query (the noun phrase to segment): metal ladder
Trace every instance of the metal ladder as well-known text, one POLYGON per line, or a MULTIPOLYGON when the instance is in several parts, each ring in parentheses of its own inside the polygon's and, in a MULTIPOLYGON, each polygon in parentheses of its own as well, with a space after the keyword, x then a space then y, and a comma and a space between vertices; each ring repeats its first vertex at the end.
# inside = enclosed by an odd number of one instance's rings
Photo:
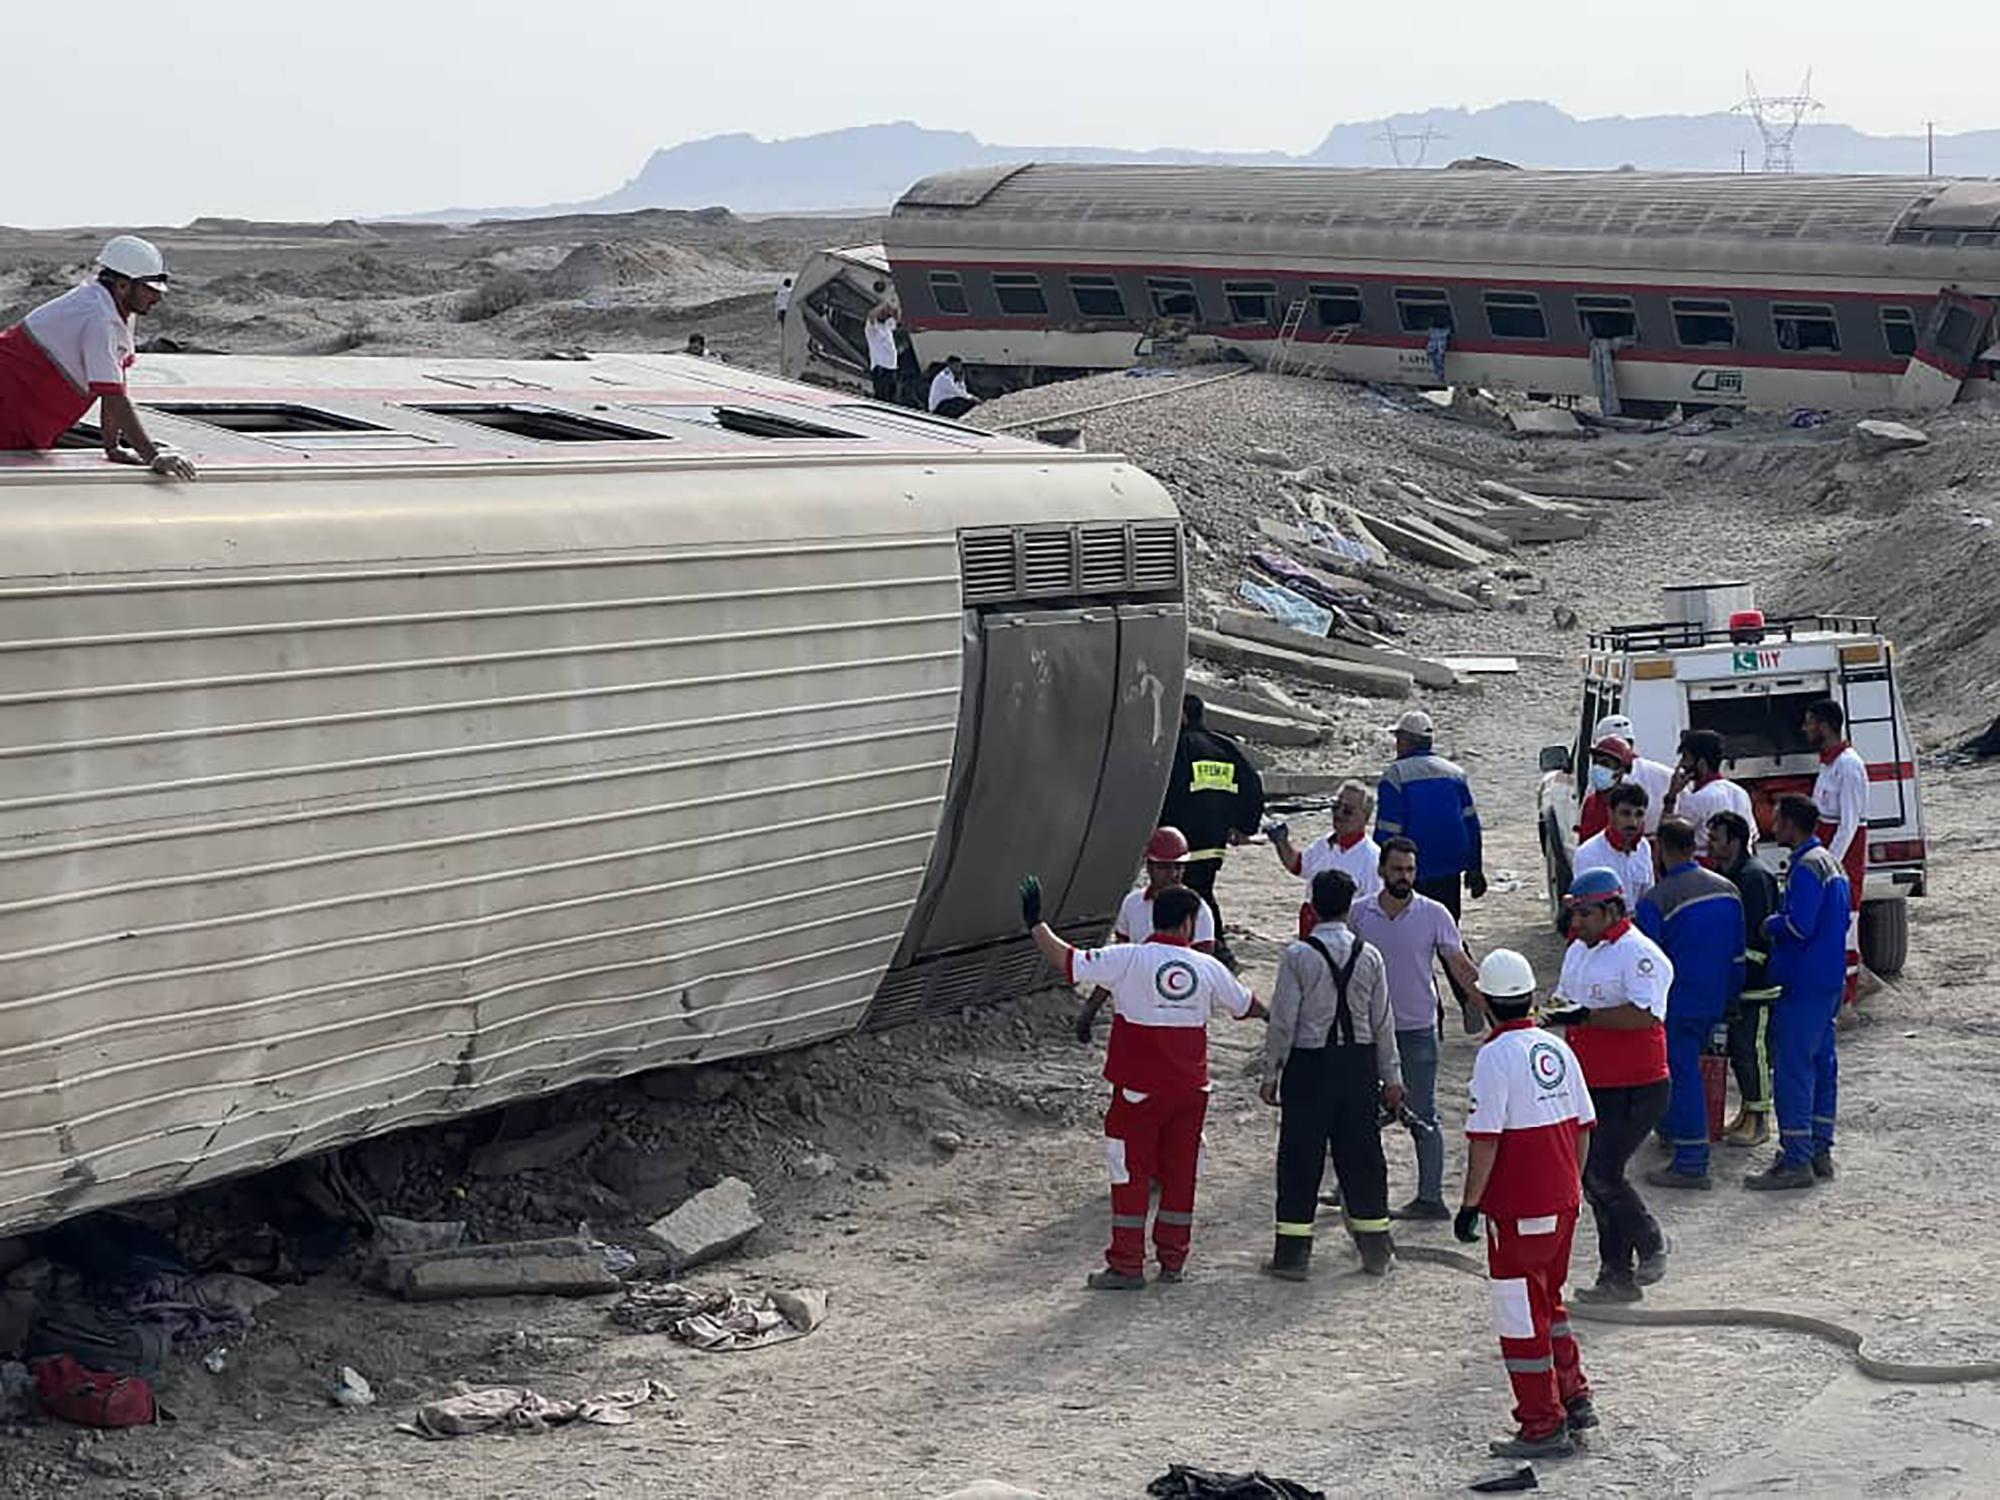
POLYGON ((1293 366, 1297 336, 1308 311, 1309 299, 1302 299, 1290 304, 1280 327, 1270 363, 1270 372, 1280 375, 1288 373, 1293 366))

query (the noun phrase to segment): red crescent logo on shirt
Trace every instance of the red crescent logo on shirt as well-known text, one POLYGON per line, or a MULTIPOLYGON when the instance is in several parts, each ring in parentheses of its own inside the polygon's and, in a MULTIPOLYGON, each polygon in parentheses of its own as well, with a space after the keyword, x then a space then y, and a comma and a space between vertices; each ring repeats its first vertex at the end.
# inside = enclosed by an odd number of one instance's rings
POLYGON ((1162 964, 1155 974, 1155 988, 1160 997, 1171 1005, 1184 1005, 1193 997, 1199 985, 1199 977, 1193 965, 1183 960, 1175 959, 1162 964))
POLYGON ((1557 1049, 1545 1043, 1537 1043, 1531 1049, 1529 1055, 1529 1068, 1538 1086, 1545 1092, 1551 1092, 1561 1086, 1566 1076, 1566 1064, 1557 1049))

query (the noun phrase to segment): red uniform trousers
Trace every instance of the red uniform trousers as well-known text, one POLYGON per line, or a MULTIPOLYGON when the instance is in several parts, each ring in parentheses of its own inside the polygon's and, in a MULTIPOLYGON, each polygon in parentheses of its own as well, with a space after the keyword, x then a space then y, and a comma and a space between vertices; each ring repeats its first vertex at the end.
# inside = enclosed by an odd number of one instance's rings
MULTIPOLYGON (((1842 862, 1850 887, 1850 917, 1847 936, 1846 976, 1843 1005, 1855 1004, 1860 965, 1859 938, 1859 916, 1863 906, 1867 853, 1868 830, 1865 825, 1857 831, 1842 862)), ((1837 827, 1832 822, 1821 821, 1815 835, 1829 847, 1837 827)))
POLYGON ((1572 1208, 1540 1219, 1487 1219, 1489 1278, 1504 1363, 1516 1398, 1513 1414, 1524 1435, 1538 1439, 1566 1429, 1568 1401, 1590 1394, 1561 1293, 1569 1273, 1571 1245, 1579 1210, 1572 1208), (1541 1232, 1522 1233, 1523 1224, 1541 1232))
POLYGON ((1142 1275, 1145 1263, 1145 1238, 1153 1182, 1160 1183, 1159 1204, 1153 1220, 1153 1242, 1159 1265, 1168 1270, 1183 1266, 1190 1246, 1197 1171, 1208 1099, 1206 1090, 1158 1091, 1135 1103, 1116 1088, 1105 1121, 1106 1149, 1112 1185, 1112 1237, 1104 1258, 1112 1270, 1131 1275, 1142 1275))

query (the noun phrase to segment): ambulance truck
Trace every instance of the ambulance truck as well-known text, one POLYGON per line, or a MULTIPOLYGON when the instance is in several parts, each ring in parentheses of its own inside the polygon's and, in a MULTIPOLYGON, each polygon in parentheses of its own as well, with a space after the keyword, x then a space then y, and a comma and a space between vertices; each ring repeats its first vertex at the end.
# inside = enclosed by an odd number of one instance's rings
POLYGON ((1622 714, 1632 720, 1639 755, 1671 765, 1684 729, 1718 730, 1725 746, 1724 775, 1746 787, 1757 817, 1758 856, 1779 869, 1784 852, 1769 840, 1776 800, 1792 792, 1810 795, 1820 762, 1803 735, 1805 709, 1828 697, 1845 709, 1848 736, 1868 766, 1867 870, 1860 933, 1863 960, 1878 975, 1902 969, 1907 949, 1908 897, 1924 895, 1926 850, 1915 753, 1896 678, 1895 650, 1870 617, 1819 614, 1767 619, 1756 613, 1747 583, 1714 583, 1668 588, 1661 622, 1617 626, 1592 634, 1583 663, 1582 696, 1571 740, 1542 749, 1539 832, 1555 918, 1572 877, 1577 825, 1593 727, 1607 715, 1622 714))

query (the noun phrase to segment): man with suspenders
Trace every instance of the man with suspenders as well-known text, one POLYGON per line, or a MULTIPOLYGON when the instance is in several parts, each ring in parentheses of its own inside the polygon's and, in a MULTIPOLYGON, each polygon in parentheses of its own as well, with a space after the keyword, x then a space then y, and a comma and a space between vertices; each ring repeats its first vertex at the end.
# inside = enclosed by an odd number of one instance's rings
POLYGON ((1317 874, 1310 889, 1319 921, 1311 935, 1286 946, 1272 993, 1261 1098, 1281 1107, 1275 1240, 1269 1273, 1285 1280, 1304 1280, 1309 1272, 1318 1192, 1330 1144, 1346 1218, 1367 1272, 1381 1276, 1393 1266, 1386 1168, 1378 1122, 1378 1105, 1394 1110, 1403 1102, 1403 1087, 1386 968, 1379 952, 1362 941, 1346 925, 1356 886, 1346 871, 1327 870, 1317 874))

